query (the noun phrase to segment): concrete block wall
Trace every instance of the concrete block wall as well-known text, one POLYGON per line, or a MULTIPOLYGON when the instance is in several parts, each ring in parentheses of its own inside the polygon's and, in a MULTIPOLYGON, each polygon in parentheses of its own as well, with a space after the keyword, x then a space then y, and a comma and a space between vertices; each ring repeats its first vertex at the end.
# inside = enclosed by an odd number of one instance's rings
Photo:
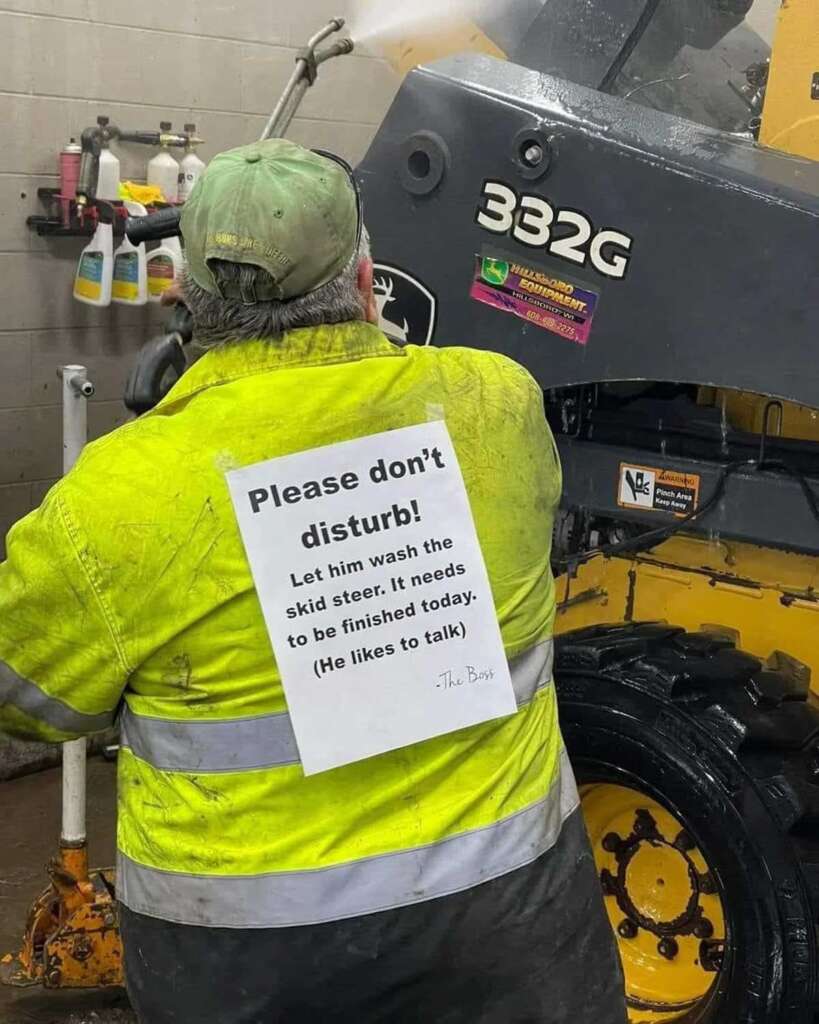
MULTIPOLYGON (((301 3, 247 0, 0 0, 0 295, 0 560, 7 529, 39 503, 61 471, 60 365, 77 362, 87 365, 97 390, 89 409, 89 433, 96 438, 127 418, 121 399, 124 381, 137 349, 162 319, 157 308, 97 310, 73 301, 71 287, 82 240, 40 239, 25 226, 27 215, 42 212, 37 187, 56 185, 57 154, 64 143, 104 114, 123 127, 152 128, 168 118, 177 128, 192 120, 207 142, 200 152, 205 161, 219 151, 257 139, 276 99, 292 71, 296 48, 333 15, 345 14, 346 0, 305 0, 301 3)), ((336 151, 354 164, 363 155, 399 84, 386 64, 370 56, 350 56, 326 66, 288 134, 296 141, 336 151)), ((42 765, 59 752, 0 738, 0 778, 42 765)), ((118 145, 123 178, 143 179, 152 149, 118 145)))
MULTIPOLYGON (((87 364, 98 389, 88 414, 94 437, 123 422, 122 385, 135 351, 161 317, 156 308, 96 310, 73 301, 70 288, 82 240, 40 239, 24 225, 27 214, 42 212, 36 188, 56 184, 57 151, 103 112, 119 125, 151 129, 167 118, 177 127, 192 120, 208 143, 200 150, 203 158, 258 137, 275 100, 292 71, 295 49, 332 15, 345 14, 345 0, 307 0, 297 5, 258 0, 31 0, 0 0, 0 236, 0 547, 10 525, 38 503, 60 471, 60 424, 58 366, 69 361, 87 364)), ((362 156, 398 85, 388 65, 371 56, 351 56, 325 66, 289 135, 297 141, 337 151, 354 163, 362 156)), ((153 152, 145 147, 117 146, 124 178, 144 179, 145 167, 153 152)))

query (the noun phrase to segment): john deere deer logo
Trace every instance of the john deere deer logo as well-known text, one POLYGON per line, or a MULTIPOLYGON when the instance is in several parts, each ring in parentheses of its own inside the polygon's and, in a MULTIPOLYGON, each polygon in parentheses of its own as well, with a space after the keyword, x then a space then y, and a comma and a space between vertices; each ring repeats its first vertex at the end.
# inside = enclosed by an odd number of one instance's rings
POLYGON ((394 287, 394 281, 384 278, 374 278, 374 290, 378 310, 380 325, 383 331, 390 337, 406 343, 408 339, 409 324, 405 316, 403 319, 403 326, 400 326, 390 318, 387 312, 387 306, 395 302, 393 295, 394 287))
POLYGON ((490 284, 501 286, 507 281, 510 270, 509 263, 491 258, 483 258, 482 263, 482 275, 485 281, 490 284))
POLYGON ((374 267, 374 290, 381 330, 396 344, 427 345, 431 343, 435 329, 437 316, 437 301, 431 290, 414 275, 392 264, 376 263, 374 267))

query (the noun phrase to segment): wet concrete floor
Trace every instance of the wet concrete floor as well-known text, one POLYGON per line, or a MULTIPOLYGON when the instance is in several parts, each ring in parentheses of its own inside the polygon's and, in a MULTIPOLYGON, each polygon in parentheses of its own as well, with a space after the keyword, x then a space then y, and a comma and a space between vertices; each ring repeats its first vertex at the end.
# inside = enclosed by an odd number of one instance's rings
MULTIPOLYGON (((46 864, 56 851, 59 839, 61 787, 60 770, 54 769, 0 784, 0 955, 18 948, 28 909, 34 899, 47 885, 46 864)), ((136 1019, 129 1009, 125 994, 121 990, 67 991, 47 991, 40 988, 12 989, 0 985, 0 1024, 136 1024, 136 1019)), ((91 864, 95 867, 111 866, 115 858, 115 766, 100 759, 91 759, 88 764, 88 824, 91 864)))

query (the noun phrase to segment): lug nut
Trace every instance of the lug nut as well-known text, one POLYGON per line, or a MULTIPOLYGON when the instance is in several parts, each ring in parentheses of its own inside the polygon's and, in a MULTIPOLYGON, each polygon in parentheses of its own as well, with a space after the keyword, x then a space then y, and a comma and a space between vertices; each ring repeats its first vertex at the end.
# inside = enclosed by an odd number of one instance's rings
POLYGON ((632 939, 636 937, 639 930, 637 925, 632 921, 628 919, 624 919, 619 925, 617 931, 620 936, 625 939, 632 939))
POLYGON ((717 972, 721 970, 723 962, 724 950, 724 943, 719 940, 703 940, 700 945, 699 957, 703 970, 710 972, 717 972))
POLYGON ((650 813, 643 809, 639 809, 636 814, 634 826, 634 834, 640 837, 645 837, 654 836, 657 830, 656 823, 650 813))
POLYGON ((717 887, 713 875, 709 872, 699 876, 699 890, 705 895, 714 895, 717 891, 717 887))
POLYGON ((673 938, 665 937, 658 942, 658 951, 660 955, 669 960, 673 960, 678 955, 679 949, 677 942, 673 938))
POLYGON ((687 831, 683 830, 678 835, 674 843, 675 848, 682 852, 687 852, 695 848, 695 844, 693 839, 687 831))
POLYGON ((623 844, 622 840, 615 832, 610 832, 603 838, 602 843, 603 849, 611 853, 617 853, 623 844))
POLYGON ((712 923, 706 918, 702 918, 694 927, 694 934, 697 938, 704 939, 710 939, 714 933, 714 928, 712 923))
POLYGON ((605 895, 611 896, 616 895, 617 889, 616 881, 608 869, 603 869, 600 874, 600 879, 602 888, 605 895))

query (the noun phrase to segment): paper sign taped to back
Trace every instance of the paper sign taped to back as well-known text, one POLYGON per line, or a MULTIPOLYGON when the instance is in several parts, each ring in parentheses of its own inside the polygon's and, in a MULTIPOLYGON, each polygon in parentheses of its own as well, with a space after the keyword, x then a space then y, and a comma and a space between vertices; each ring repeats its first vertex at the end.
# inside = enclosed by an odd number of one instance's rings
POLYGON ((517 712, 517 707, 489 583, 456 453, 444 422, 430 422, 277 458, 229 473, 227 479, 252 574, 280 673, 305 774, 313 774, 517 712))

